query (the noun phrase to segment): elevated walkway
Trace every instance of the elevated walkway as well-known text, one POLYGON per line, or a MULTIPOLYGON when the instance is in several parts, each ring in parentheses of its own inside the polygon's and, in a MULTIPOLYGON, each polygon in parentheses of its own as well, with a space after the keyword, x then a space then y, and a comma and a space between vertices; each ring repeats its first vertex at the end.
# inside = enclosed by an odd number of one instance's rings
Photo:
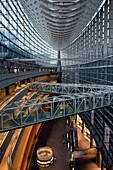
POLYGON ((41 91, 48 93, 52 93, 55 95, 55 93, 59 94, 60 95, 50 97, 46 98, 42 98, 38 101, 34 99, 30 100, 22 100, 9 105, 1 110, 0 111, 0 132, 6 131, 7 130, 14 129, 27 126, 30 125, 35 124, 49 120, 52 120, 58 118, 76 114, 83 112, 90 111, 91 109, 91 114, 94 114, 94 109, 96 109, 111 105, 113 105, 113 87, 111 86, 87 85, 71 84, 55 84, 40 82, 41 83, 36 82, 38 83, 32 83, 32 84, 29 89, 32 90, 38 90, 38 92, 41 91))
POLYGON ((78 94, 85 93, 102 92, 106 91, 108 92, 113 91, 113 86, 104 85, 90 84, 71 84, 55 83, 39 82, 34 82, 30 84, 29 88, 30 90, 41 91, 52 92, 67 94, 75 94, 73 95, 78 94))

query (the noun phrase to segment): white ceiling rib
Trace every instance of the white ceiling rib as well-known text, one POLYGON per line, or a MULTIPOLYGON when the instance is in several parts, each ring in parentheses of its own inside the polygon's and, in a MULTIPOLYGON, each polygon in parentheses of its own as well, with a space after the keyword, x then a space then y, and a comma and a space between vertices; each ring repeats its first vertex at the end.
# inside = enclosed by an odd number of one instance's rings
POLYGON ((24 9, 34 26, 39 32, 45 40, 47 42, 55 49, 57 50, 61 50, 67 46, 77 37, 87 24, 92 18, 95 13, 96 12, 103 1, 103 0, 53 0, 20 0, 21 3, 24 9))

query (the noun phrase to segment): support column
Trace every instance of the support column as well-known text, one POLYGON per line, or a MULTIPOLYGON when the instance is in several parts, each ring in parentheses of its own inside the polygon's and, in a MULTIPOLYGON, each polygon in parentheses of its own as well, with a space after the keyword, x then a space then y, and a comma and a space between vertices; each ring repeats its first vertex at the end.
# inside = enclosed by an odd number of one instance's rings
POLYGON ((75 123, 77 123, 77 115, 76 113, 75 119, 75 123))
POLYGON ((90 148, 94 147, 93 146, 93 139, 91 135, 90 137, 90 148))
MULTIPOLYGON (((102 133, 103 131, 102 138, 104 144, 105 132, 105 122, 104 113, 102 116, 102 123, 101 121, 102 125, 102 133)), ((103 154, 102 156, 101 163, 101 170, 104 170, 103 158, 103 154)), ((103 147, 103 146, 102 145, 102 147, 103 147)))
POLYGON ((99 168, 103 167, 102 166, 101 163, 102 165, 102 159, 101 154, 98 149, 97 153, 96 162, 99 168))
POLYGON ((19 81, 18 80, 17 84, 20 88, 21 86, 21 82, 19 81))
POLYGON ((107 55, 107 36, 108 22, 108 2, 107 0, 104 6, 104 47, 103 51, 104 53, 104 57, 108 56, 107 55))
POLYGON ((81 132, 84 133, 84 122, 82 122, 82 128, 81 132))
MULTIPOLYGON (((58 76, 57 83, 61 83, 62 81, 61 82, 62 77, 62 73, 61 64, 61 60, 58 60, 57 63, 57 70, 58 76)), ((58 51, 58 59, 60 59, 60 51, 58 51)))
POLYGON ((95 27, 96 35, 95 33, 96 39, 95 38, 96 43, 96 58, 100 57, 99 56, 99 34, 98 36, 99 32, 99 15, 98 13, 95 19, 96 24, 95 22, 95 27))
POLYGON ((104 170, 103 161, 102 159, 101 162, 101 170, 104 170))
POLYGON ((109 7, 109 44, 108 51, 108 55, 113 55, 113 1, 112 0, 108 1, 110 2, 109 7))

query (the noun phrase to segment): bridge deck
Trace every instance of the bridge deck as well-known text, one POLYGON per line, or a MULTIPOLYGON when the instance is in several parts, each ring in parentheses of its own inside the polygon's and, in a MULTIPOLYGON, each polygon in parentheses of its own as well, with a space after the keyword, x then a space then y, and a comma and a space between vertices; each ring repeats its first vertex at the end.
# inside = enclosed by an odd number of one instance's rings
MULTIPOLYGON (((67 86, 60 84, 40 83, 36 83, 40 85, 34 86, 39 88, 39 89, 38 93, 40 90, 47 93, 49 93, 50 92, 54 94, 56 91, 59 95, 46 98, 42 98, 38 101, 34 99, 30 100, 23 100, 15 102, 0 110, 0 132, 21 127, 24 127, 29 125, 38 123, 63 117, 88 111, 91 111, 91 114, 94 114, 94 110, 100 108, 105 107, 111 105, 113 105, 113 88, 110 86, 97 86, 89 85, 89 87, 85 85, 77 85, 73 86, 71 85, 67 86)), ((34 82, 33 85, 35 84, 34 82)))

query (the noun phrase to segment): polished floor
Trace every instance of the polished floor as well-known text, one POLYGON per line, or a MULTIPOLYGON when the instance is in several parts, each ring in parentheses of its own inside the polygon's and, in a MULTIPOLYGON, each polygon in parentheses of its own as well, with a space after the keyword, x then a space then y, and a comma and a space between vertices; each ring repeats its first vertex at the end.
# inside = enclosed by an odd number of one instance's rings
MULTIPOLYGON (((66 120, 64 119, 56 119, 58 120, 51 121, 47 124, 46 122, 46 128, 43 128, 43 132, 40 134, 45 134, 44 138, 41 139, 39 136, 40 140, 37 146, 38 147, 46 145, 52 148, 54 156, 54 163, 48 167, 38 167, 36 163, 36 157, 34 157, 33 161, 32 162, 32 168, 31 166, 30 170, 62 170, 70 170, 69 167, 69 159, 70 153, 68 149, 67 148, 66 144, 65 135, 67 130, 66 125, 66 120), (46 131, 46 135, 45 133, 46 131)), ((34 153, 35 156, 36 156, 36 153, 34 153)), ((36 148, 35 151, 36 152, 36 148)))
MULTIPOLYGON (((61 119, 59 119, 52 121, 50 121, 44 125, 43 129, 40 136, 39 137, 39 141, 36 148, 35 148, 33 156, 31 160, 30 166, 29 166, 28 170, 70 170, 71 168, 69 167, 70 153, 70 149, 67 148, 67 144, 68 140, 66 137, 66 134, 69 130, 69 126, 67 126, 65 117, 61 119), (41 146, 45 146, 46 145, 52 148, 54 155, 54 163, 48 167, 38 167, 37 163, 36 162, 36 149, 41 146)), ((81 158, 76 161, 77 168, 73 169, 76 170, 100 170, 96 164, 94 157, 93 159, 90 155, 87 157, 83 157, 81 160, 81 158)), ((84 137, 83 139, 83 134, 82 134, 80 129, 79 128, 75 128, 77 129, 77 133, 76 133, 78 141, 77 144, 78 149, 82 151, 82 150, 87 149, 90 147, 89 143, 84 137)))

